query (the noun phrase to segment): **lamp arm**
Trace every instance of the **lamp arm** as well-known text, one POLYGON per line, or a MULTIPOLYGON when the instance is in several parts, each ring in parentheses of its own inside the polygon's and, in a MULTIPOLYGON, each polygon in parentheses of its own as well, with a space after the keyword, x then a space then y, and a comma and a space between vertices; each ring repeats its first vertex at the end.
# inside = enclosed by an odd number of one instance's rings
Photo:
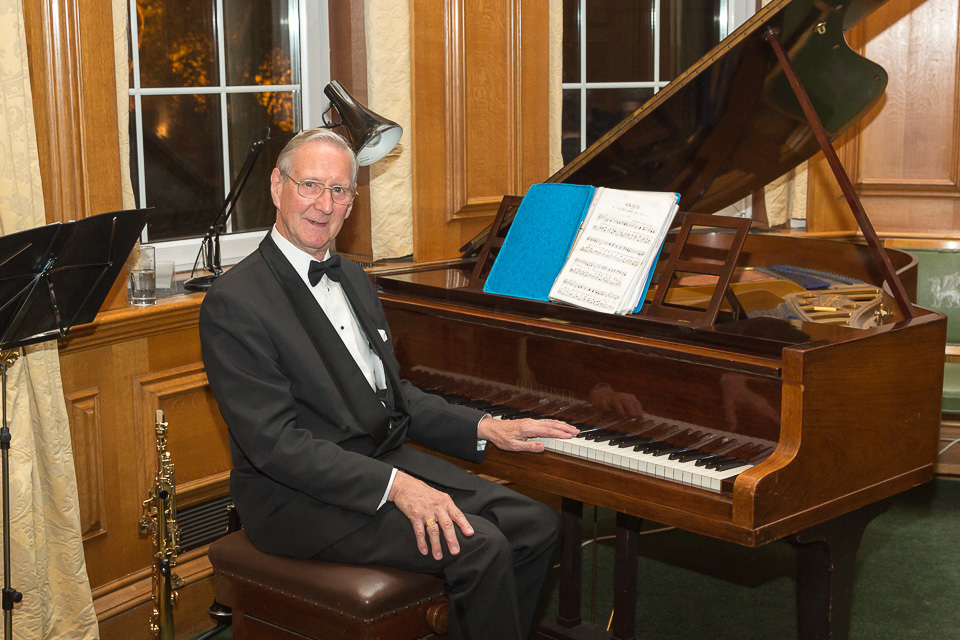
POLYGON ((203 269, 209 272, 210 276, 202 276, 192 277, 184 283, 184 288, 189 291, 202 291, 207 289, 218 276, 222 275, 220 236, 225 231, 227 222, 231 215, 241 192, 265 143, 269 138, 270 129, 266 126, 254 135, 257 139, 249 146, 245 159, 217 216, 209 227, 202 240, 199 254, 194 267, 202 260, 203 269))

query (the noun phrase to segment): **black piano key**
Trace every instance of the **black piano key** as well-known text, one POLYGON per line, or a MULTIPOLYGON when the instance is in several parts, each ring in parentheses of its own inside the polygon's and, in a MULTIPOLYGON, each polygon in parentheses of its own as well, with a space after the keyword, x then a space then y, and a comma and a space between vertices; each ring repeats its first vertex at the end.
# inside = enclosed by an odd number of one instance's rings
POLYGON ((497 416, 503 419, 513 419, 517 418, 530 417, 530 412, 524 410, 505 407, 497 410, 497 416))
POLYGON ((591 439, 597 442, 602 442, 611 441, 610 444, 613 444, 612 440, 616 439, 621 433, 614 431, 610 431, 607 433, 601 434, 591 439))
POLYGON ((675 446, 669 446, 655 451, 652 455, 656 457, 663 456, 665 455, 687 450, 685 447, 678 446, 674 445, 675 446))
POLYGON ((733 468, 740 465, 734 463, 744 462, 739 459, 727 456, 718 456, 717 458, 709 461, 703 465, 706 469, 718 470, 716 471, 722 470, 722 467, 733 464, 728 468, 733 468))
POLYGON ((593 427, 595 428, 582 429, 578 434, 573 437, 577 438, 589 439, 592 435, 599 431, 606 431, 593 427))
POLYGON ((678 461, 682 463, 686 463, 692 461, 714 456, 712 454, 697 450, 690 449, 684 452, 678 452, 670 454, 669 459, 678 461))
POLYGON ((621 449, 630 446, 635 446, 636 444, 649 442, 652 440, 648 437, 637 435, 632 435, 615 438, 609 442, 612 445, 618 445, 621 449))
POLYGON ((617 435, 617 432, 613 432, 609 430, 597 428, 586 432, 582 432, 576 437, 583 437, 588 440, 594 440, 597 438, 607 434, 612 434, 617 435))
POLYGON ((728 460, 730 459, 724 456, 716 455, 710 455, 710 456, 696 460, 695 466, 710 468, 708 465, 728 460))
POLYGON ((724 471, 735 468, 743 466, 749 465, 749 463, 742 460, 735 459, 728 462, 723 463, 717 466, 714 470, 720 471, 724 471))
POLYGON ((639 444, 634 447, 634 451, 639 451, 646 454, 652 454, 662 449, 673 446, 669 443, 658 441, 653 441, 646 444, 639 444))

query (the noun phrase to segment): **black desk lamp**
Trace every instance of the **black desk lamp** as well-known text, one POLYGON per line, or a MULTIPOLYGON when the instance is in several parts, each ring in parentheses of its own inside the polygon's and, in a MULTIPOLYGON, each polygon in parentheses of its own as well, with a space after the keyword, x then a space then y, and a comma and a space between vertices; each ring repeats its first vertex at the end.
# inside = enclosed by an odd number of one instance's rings
MULTIPOLYGON (((325 87, 324 92, 330 100, 330 108, 335 109, 340 116, 340 122, 329 122, 326 117, 329 110, 323 116, 323 128, 344 127, 347 137, 357 156, 358 166, 367 166, 381 159, 395 147, 402 135, 402 128, 398 124, 380 116, 359 103, 336 81, 332 81, 325 87)), ((250 146, 243 164, 217 216, 202 240, 200 251, 194 266, 194 273, 202 257, 203 267, 210 274, 192 277, 184 282, 184 288, 189 291, 206 291, 223 272, 221 263, 220 236, 226 229, 226 223, 264 145, 269 141, 269 127, 255 133, 255 140, 250 146)), ((293 137, 288 134, 278 139, 293 137)))
POLYGON ((338 81, 334 80, 325 87, 324 93, 330 99, 331 105, 340 115, 341 121, 337 123, 328 122, 324 113, 324 128, 335 128, 342 125, 346 131, 348 139, 356 154, 358 166, 367 166, 380 160, 396 146, 402 136, 403 130, 398 124, 371 111, 356 101, 342 86, 338 81))

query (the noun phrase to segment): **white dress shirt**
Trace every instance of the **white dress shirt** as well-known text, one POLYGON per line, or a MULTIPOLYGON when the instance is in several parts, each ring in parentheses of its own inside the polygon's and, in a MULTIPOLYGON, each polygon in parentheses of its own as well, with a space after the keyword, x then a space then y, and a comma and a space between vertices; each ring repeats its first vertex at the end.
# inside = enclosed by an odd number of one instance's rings
MULTIPOLYGON (((374 391, 386 388, 385 372, 381 360, 371 347, 339 282, 333 281, 324 274, 315 287, 310 284, 308 274, 310 263, 317 259, 298 248, 280 234, 275 224, 270 235, 278 247, 308 287, 374 391)), ((397 471, 394 467, 378 508, 385 505, 397 471)), ((328 250, 324 259, 328 259, 330 255, 328 250)))

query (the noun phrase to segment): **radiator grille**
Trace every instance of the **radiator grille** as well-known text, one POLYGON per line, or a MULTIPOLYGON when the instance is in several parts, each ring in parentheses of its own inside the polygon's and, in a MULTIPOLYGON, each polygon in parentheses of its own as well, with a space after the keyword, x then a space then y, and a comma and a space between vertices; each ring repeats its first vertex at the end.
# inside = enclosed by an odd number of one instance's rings
POLYGON ((212 542, 228 533, 229 513, 228 507, 231 503, 229 496, 225 496, 191 506, 177 511, 177 521, 180 528, 180 551, 184 552, 204 546, 212 542))

